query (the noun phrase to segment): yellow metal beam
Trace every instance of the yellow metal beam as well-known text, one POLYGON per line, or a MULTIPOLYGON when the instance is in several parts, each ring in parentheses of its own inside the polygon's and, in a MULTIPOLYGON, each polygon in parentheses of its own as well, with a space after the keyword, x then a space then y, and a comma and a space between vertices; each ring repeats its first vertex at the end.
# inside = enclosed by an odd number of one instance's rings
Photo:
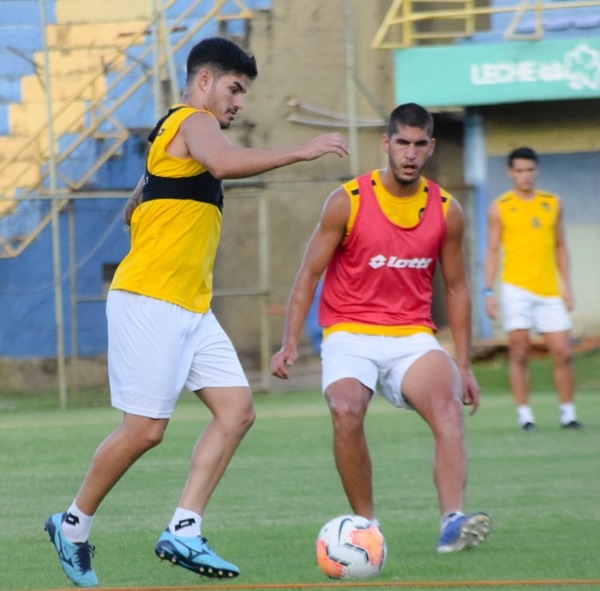
MULTIPOLYGON (((80 85, 67 99, 54 104, 52 125, 63 134, 72 133, 78 136, 67 148, 55 154, 57 164, 65 161, 89 138, 111 138, 103 153, 98 156, 94 164, 77 179, 62 178, 72 192, 82 187, 97 171, 126 142, 130 131, 113 115, 149 78, 152 73, 142 69, 125 91, 107 107, 103 101, 113 88, 127 77, 131 78, 138 66, 137 62, 126 68, 111 66, 123 63, 125 54, 129 48, 144 42, 150 28, 158 25, 154 20, 146 21, 126 36, 126 42, 114 47, 113 52, 104 52, 102 60, 84 76, 78 78, 80 85), (110 85, 98 84, 112 68, 120 73, 110 85), (96 96, 90 97, 90 88, 104 90, 96 96), (74 107, 84 104, 89 105, 82 111, 74 107), (108 123, 111 129, 105 132, 108 123)), ((28 130, 28 137, 24 139, 20 150, 12 151, 8 157, 0 161, 0 217, 8 215, 19 215, 19 203, 41 192, 46 173, 42 173, 44 161, 48 158, 50 147, 46 145, 49 121, 43 120, 34 131, 28 130), (32 151, 38 156, 23 161, 20 155, 32 151)), ((224 20, 250 19, 254 15, 243 0, 193 0, 175 21, 169 23, 168 33, 185 27, 185 33, 170 50, 175 53, 188 43, 211 19, 224 20), (202 17, 186 20, 201 5, 207 6, 202 17), (234 12, 223 13, 224 7, 233 5, 238 9, 234 12)), ((39 234, 51 221, 47 215, 30 234, 24 236, 0 237, 0 258, 12 258, 18 256, 39 234)), ((160 57, 160 68, 166 67, 170 56, 165 51, 160 57)), ((162 13, 172 6, 177 0, 164 0, 161 4, 162 13)), ((150 46, 141 53, 140 60, 148 56, 153 48, 150 46)), ((65 197, 58 205, 61 210, 70 200, 65 197)))
POLYGON ((600 0, 519 0, 512 6, 487 7, 477 6, 471 1, 447 0, 394 0, 391 5, 371 44, 373 49, 400 49, 413 46, 417 40, 433 40, 453 37, 457 39, 472 35, 475 31, 475 18, 481 16, 490 16, 503 13, 515 13, 514 17, 504 34, 506 39, 540 38, 543 33, 543 14, 555 10, 600 7, 600 0), (539 24, 534 35, 523 36, 516 33, 516 29, 523 16, 528 13, 534 13, 539 24), (469 23, 464 32, 443 31, 440 22, 462 19, 469 23), (426 22, 434 22, 439 26, 430 32, 418 31, 416 25, 426 22), (422 9, 427 3, 432 5, 429 10, 422 9), (447 8, 457 4, 465 4, 456 8, 447 8))

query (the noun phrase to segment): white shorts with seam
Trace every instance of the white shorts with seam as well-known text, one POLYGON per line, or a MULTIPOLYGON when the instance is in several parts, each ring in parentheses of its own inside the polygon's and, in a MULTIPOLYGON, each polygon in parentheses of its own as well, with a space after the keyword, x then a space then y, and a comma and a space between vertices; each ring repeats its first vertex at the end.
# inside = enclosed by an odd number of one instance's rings
POLYGON ((108 327, 108 362, 112 406, 128 413, 153 418, 169 418, 184 387, 194 391, 209 387, 248 387, 248 382, 234 347, 212 312, 204 314, 192 312, 168 302, 121 290, 110 290, 106 308, 108 327))
POLYGON ((413 410, 402 394, 402 382, 406 373, 413 363, 423 355, 433 350, 445 351, 433 335, 422 333, 404 337, 397 337, 357 334, 342 331, 332 333, 323 342, 321 354, 322 360, 322 389, 324 393, 333 382, 350 377, 356 379, 374 392, 379 391, 383 397, 396 407, 413 410))
POLYGON ((503 322, 503 329, 507 332, 523 329, 527 330, 534 329, 540 334, 565 331, 572 329, 572 322, 563 300, 559 297, 540 296, 530 291, 508 283, 501 283, 501 299, 503 322))

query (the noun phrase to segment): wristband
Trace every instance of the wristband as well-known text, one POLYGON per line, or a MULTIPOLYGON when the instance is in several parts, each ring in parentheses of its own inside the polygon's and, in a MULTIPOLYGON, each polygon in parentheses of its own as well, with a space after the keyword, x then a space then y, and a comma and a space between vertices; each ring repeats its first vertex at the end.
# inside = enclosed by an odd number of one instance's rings
POLYGON ((489 288, 485 288, 482 293, 485 298, 494 296, 494 292, 493 289, 489 288))

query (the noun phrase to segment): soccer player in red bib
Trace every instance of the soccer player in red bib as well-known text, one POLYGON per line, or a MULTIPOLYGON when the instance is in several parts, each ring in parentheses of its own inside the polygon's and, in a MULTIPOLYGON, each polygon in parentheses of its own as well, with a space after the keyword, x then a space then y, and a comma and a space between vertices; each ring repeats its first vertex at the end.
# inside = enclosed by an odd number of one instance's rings
POLYGON ((483 512, 464 514, 467 461, 464 436, 463 405, 469 405, 474 413, 479 405, 479 389, 470 366, 471 302, 463 246, 464 221, 461 205, 433 181, 422 176, 422 168, 434 152, 433 117, 424 107, 411 103, 398 106, 391 114, 381 143, 388 158, 387 167, 361 176, 341 186, 330 195, 310 241, 289 298, 282 348, 271 358, 271 372, 284 380, 298 356, 298 341, 319 279, 325 274, 320 307, 320 321, 325 333, 322 348, 322 387, 333 418, 335 462, 353 513, 378 523, 373 496, 371 459, 363 426, 369 403, 377 391, 395 407, 415 410, 428 424, 436 441, 434 475, 441 513, 441 532, 437 548, 439 552, 456 552, 482 543, 490 531, 491 519, 483 512), (448 319, 454 342, 455 360, 441 347, 435 336, 436 326, 432 318, 433 278, 438 262, 444 279, 448 319))

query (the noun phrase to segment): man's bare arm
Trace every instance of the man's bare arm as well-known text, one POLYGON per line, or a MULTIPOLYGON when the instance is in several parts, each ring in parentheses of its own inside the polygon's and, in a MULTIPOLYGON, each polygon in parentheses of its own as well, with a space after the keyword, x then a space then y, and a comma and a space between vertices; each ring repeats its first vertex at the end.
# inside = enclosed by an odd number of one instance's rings
POLYGON ((447 214, 447 236, 440 261, 446 289, 446 301, 448 321, 455 347, 455 358, 460 371, 463 383, 463 403, 472 407, 471 414, 475 413, 479 406, 479 387, 471 369, 471 300, 470 289, 467 276, 467 269, 463 246, 464 230, 464 218, 462 209, 457 201, 453 200, 447 214))
POLYGON ((305 321, 316 290, 317 284, 337 248, 343 239, 350 214, 350 203, 347 193, 341 187, 330 195, 324 207, 320 221, 311 238, 307 247, 288 300, 282 346, 278 352, 274 354, 271 360, 271 375, 284 379, 288 378, 288 371, 298 357, 298 339, 305 321))
POLYGON ((498 304, 493 292, 486 291, 493 288, 498 274, 500 263, 500 254, 502 230, 502 226, 499 209, 496 203, 492 203, 489 208, 488 212, 487 233, 487 245, 485 259, 484 263, 485 291, 483 295, 485 299, 485 307, 487 315, 494 320, 498 317, 498 304))
POLYGON ((179 157, 185 157, 189 155, 208 169, 218 179, 233 179, 249 177, 302 161, 308 161, 316 159, 327 154, 333 154, 343 157, 349 153, 345 138, 340 133, 323 133, 302 144, 266 149, 241 147, 233 144, 219 126, 214 117, 203 113, 196 113, 185 120, 180 127, 182 147, 176 136, 169 147, 169 153, 179 157))
POLYGON ((558 220, 556 231, 556 253, 558 270, 562 285, 562 295, 566 306, 568 310, 573 310, 574 306, 574 300, 571 282, 570 263, 570 258, 565 236, 564 226, 563 222, 562 209, 561 209, 558 220))

